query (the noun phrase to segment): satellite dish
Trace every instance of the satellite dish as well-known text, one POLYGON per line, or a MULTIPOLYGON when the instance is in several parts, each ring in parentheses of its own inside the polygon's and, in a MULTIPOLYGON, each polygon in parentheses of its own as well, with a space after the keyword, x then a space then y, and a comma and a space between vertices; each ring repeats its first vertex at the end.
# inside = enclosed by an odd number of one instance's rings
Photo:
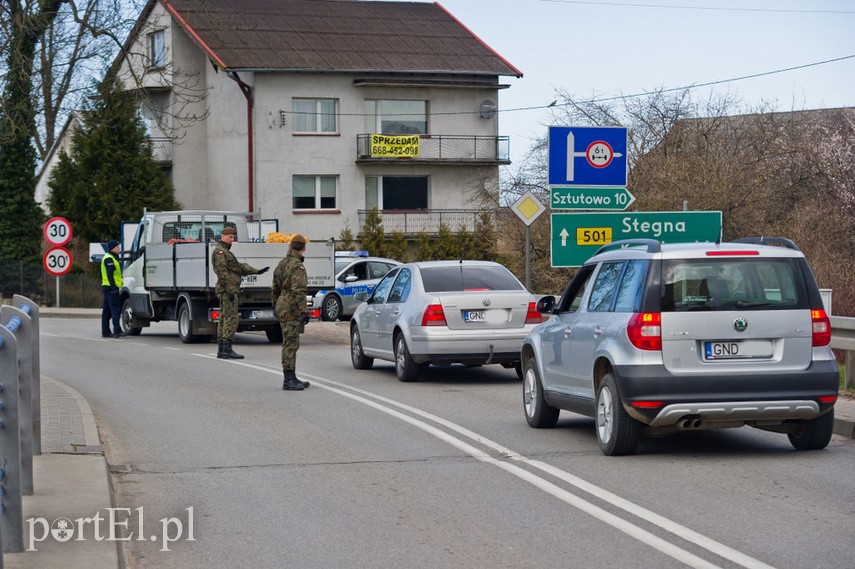
POLYGON ((486 119, 490 119, 494 117, 497 111, 497 107, 495 103, 490 100, 484 100, 480 106, 480 117, 486 119))

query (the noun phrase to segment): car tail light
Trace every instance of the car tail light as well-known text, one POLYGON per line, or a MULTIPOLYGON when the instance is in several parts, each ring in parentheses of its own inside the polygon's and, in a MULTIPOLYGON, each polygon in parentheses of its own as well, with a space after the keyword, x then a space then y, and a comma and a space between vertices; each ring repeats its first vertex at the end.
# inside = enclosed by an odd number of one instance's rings
POLYGON ((320 309, 313 309, 309 311, 309 316, 312 318, 320 318, 320 309))
POLYGON ((812 327, 812 345, 816 347, 827 346, 830 342, 832 333, 829 319, 825 311, 821 309, 811 311, 812 327))
POLYGON ((528 307, 525 324, 539 324, 543 322, 543 318, 541 313, 536 310, 536 302, 529 302, 528 307))
POLYGON ((447 326, 447 323, 442 306, 439 304, 432 304, 427 307, 424 313, 421 325, 424 326, 447 326))
POLYGON ((627 332, 630 342, 636 347, 643 350, 650 350, 657 351, 662 349, 661 336, 661 313, 634 313, 627 326, 627 332))
POLYGON ((820 396, 819 398, 819 402, 825 404, 832 403, 836 403, 838 396, 836 395, 830 395, 828 396, 820 396))
POLYGON ((209 313, 210 319, 210 321, 215 322, 219 321, 220 314, 219 310, 215 309, 211 309, 209 313))

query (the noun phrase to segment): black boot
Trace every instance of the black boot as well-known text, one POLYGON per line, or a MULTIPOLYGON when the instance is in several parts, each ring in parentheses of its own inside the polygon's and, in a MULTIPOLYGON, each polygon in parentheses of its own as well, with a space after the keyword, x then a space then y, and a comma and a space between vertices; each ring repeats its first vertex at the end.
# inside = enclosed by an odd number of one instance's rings
POLYGON ((283 374, 284 378, 282 390, 301 390, 305 389, 305 385, 298 380, 293 370, 283 370, 283 374))
POLYGON ((295 376, 295 379, 305 387, 303 388, 307 388, 310 386, 310 382, 301 380, 300 379, 296 377, 296 372, 294 372, 295 376))
POLYGON ((218 340, 218 348, 217 357, 218 359, 222 359, 223 355, 223 342, 222 340, 218 340))
POLYGON ((232 343, 229 341, 223 341, 222 353, 219 357, 222 359, 244 359, 244 356, 233 351, 232 347, 232 343))

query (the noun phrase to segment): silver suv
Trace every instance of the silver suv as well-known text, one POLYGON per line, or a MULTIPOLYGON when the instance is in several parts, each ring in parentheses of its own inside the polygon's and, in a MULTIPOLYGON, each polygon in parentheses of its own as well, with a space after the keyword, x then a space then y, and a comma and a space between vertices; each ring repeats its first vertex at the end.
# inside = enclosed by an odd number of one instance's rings
POLYGON ((800 450, 825 448, 831 438, 839 383, 838 365, 830 348, 831 329, 815 279, 801 251, 788 239, 767 237, 742 239, 731 243, 664 244, 646 239, 619 241, 601 248, 575 275, 558 301, 550 296, 542 298, 536 309, 552 316, 525 339, 521 354, 524 376, 524 410, 529 426, 540 428, 555 426, 561 408, 595 418, 598 443, 605 455, 632 454, 641 436, 660 436, 680 431, 749 426, 787 434, 792 445, 800 450))

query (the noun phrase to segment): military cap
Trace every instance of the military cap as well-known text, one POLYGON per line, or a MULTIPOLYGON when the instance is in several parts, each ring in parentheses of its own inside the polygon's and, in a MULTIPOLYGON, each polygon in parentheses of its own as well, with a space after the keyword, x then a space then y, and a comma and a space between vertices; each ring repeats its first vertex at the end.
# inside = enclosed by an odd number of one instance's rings
POLYGON ((229 226, 222 228, 221 235, 236 235, 237 232, 236 232, 235 228, 229 226))
POLYGON ((301 249, 305 248, 307 241, 305 237, 300 234, 297 234, 292 237, 290 242, 295 249, 301 249))

